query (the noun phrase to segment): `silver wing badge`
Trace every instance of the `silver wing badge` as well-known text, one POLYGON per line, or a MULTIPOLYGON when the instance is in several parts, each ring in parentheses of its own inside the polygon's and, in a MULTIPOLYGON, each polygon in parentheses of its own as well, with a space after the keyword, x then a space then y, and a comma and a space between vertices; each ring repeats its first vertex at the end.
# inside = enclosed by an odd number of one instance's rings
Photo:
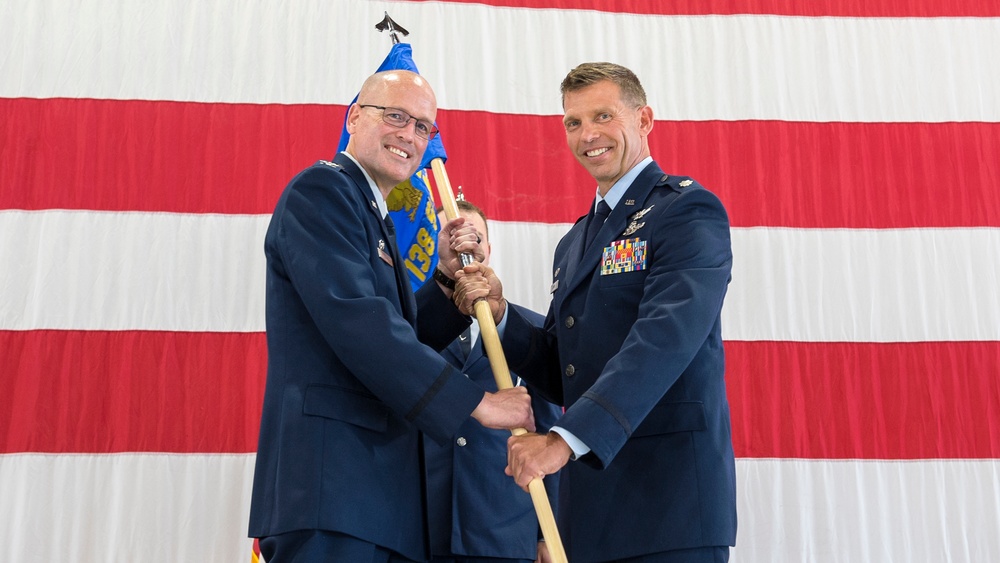
POLYGON ((637 222, 633 220, 628 226, 621 236, 628 236, 634 233, 643 227, 646 224, 643 222, 637 222))
POLYGON ((655 205, 652 205, 633 214, 630 219, 630 223, 621 236, 628 236, 634 233, 643 227, 646 223, 638 221, 645 216, 655 205))
POLYGON ((637 212, 633 214, 630 220, 633 224, 640 219, 646 215, 655 205, 652 205, 648 207, 637 212))

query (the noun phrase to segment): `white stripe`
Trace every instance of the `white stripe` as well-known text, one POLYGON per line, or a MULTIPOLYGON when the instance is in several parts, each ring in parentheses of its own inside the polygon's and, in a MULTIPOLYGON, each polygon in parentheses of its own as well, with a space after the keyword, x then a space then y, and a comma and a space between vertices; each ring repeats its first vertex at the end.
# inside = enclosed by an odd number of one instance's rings
POLYGON ((56 97, 266 103, 347 103, 389 50, 390 40, 372 28, 386 10, 409 31, 417 64, 437 90, 440 107, 519 114, 562 114, 557 85, 570 68, 587 60, 609 60, 630 66, 644 82, 658 119, 687 119, 897 122, 1000 121, 1000 73, 996 72, 995 54, 1000 52, 1000 18, 817 18, 774 16, 657 16, 570 10, 496 8, 468 3, 398 2, 358 2, 354 0, 261 1, 234 5, 193 0, 165 0, 155 3, 108 0, 68 3, 55 0, 7 0, 0 11, 0 97, 56 97))
POLYGON ((882 563, 956 563, 1000 561, 1000 460, 937 460, 903 461, 738 459, 737 464, 738 515, 739 521, 737 545, 732 554, 732 563, 812 562, 833 563, 877 562, 882 563))
MULTIPOLYGON (((4 299, 0 301, 0 330, 51 329, 258 332, 264 330, 264 276, 263 237, 270 217, 263 215, 215 215, 73 211, 0 211, 0 263, 14 266, 0 270, 4 299)), ((733 228, 734 270, 724 312, 724 336, 730 340, 889 342, 934 341, 1000 341, 1000 228, 869 230, 733 228)), ((491 223, 492 259, 509 299, 544 314, 550 301, 553 250, 569 225, 495 221, 491 223)))
POLYGON ((11 265, 0 270, 0 284, 5 296, 0 302, 0 329, 22 330, 39 329, 224 331, 235 332, 263 330, 265 273, 263 242, 269 216, 153 213, 135 212, 126 213, 54 210, 37 212, 0 211, 0 263, 11 265))
POLYGON ((733 340, 843 341, 883 342, 1000 340, 1000 258, 1000 228, 901 229, 876 230, 749 228, 733 230, 734 271, 724 313, 724 337, 733 340))
MULTIPOLYGON (((737 464, 739 530, 733 563, 772 563, 777 561, 937 563, 1000 560, 1000 460, 869 461, 738 459, 737 464)), ((246 535, 254 455, 154 454, 127 453, 110 455, 7 454, 0 457, 0 540, 9 561, 72 561, 81 563, 115 561, 172 562, 179 561, 248 561, 251 544, 246 535)))
POLYGON ((551 286, 553 278, 553 257, 556 245, 570 228, 571 224, 553 224, 522 222, 508 222, 491 220, 489 225, 491 249, 490 263, 503 283, 504 295, 508 300, 533 310, 541 314, 546 314, 551 298, 551 286))
POLYGON ((154 454, 128 453, 109 455, 81 454, 7 454, 0 457, 0 538, 5 560, 32 563, 71 561, 77 563, 203 561, 207 562, 249 562, 253 543, 246 537, 255 454, 154 454))

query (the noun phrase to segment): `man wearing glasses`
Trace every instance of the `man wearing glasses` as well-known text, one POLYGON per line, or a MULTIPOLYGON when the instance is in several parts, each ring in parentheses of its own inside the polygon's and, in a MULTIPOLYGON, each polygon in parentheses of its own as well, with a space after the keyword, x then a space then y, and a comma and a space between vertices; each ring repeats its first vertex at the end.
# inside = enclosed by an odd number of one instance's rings
MULTIPOLYGON (((260 539, 261 551, 268 563, 336 561, 410 562, 427 559, 419 431, 439 442, 448 442, 470 416, 489 428, 534 427, 529 397, 523 387, 489 394, 437 354, 471 323, 451 302, 451 290, 438 283, 425 285, 414 296, 400 258, 384 200, 393 187, 414 174, 430 139, 435 135, 436 96, 421 76, 404 70, 374 74, 365 82, 347 116, 350 144, 330 162, 322 161, 304 170, 289 183, 278 201, 264 241, 267 264, 266 316, 268 369, 252 497, 249 534, 260 539)), ((461 251, 482 256, 475 228, 458 219, 443 226, 438 244, 442 274, 454 279, 461 251)))

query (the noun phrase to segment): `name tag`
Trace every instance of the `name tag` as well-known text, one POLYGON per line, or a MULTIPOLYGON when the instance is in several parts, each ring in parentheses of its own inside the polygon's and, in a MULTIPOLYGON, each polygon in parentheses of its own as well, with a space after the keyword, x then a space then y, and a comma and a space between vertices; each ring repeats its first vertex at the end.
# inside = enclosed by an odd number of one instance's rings
POLYGON ((394 266, 394 262, 392 258, 384 249, 384 242, 380 240, 380 242, 378 250, 378 254, 380 258, 393 268, 394 266))

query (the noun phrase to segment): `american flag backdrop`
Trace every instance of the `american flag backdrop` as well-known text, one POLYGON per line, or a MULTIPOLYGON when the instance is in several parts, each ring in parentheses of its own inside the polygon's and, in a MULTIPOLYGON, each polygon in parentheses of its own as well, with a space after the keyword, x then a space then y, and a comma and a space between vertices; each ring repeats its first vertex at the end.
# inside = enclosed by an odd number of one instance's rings
POLYGON ((734 270, 723 318, 738 485, 739 534, 735 562, 1000 562, 1000 0, 814 0, 714 0, 694 1, 506 0, 419 2, 324 0, 225 2, 217 0, 6 0, 0 4, 0 544, 5 560, 24 562, 188 561, 247 562, 252 544, 245 534, 265 371, 263 234, 280 191, 295 172, 335 152, 347 103, 389 50, 389 38, 373 29, 386 11, 409 31, 415 62, 437 91, 450 180, 492 217, 493 260, 511 300, 545 312, 554 244, 592 200, 595 185, 565 148, 558 84, 569 69, 583 61, 614 61, 637 71, 657 119, 650 141, 653 156, 668 173, 691 175, 722 198, 733 224, 734 270))

